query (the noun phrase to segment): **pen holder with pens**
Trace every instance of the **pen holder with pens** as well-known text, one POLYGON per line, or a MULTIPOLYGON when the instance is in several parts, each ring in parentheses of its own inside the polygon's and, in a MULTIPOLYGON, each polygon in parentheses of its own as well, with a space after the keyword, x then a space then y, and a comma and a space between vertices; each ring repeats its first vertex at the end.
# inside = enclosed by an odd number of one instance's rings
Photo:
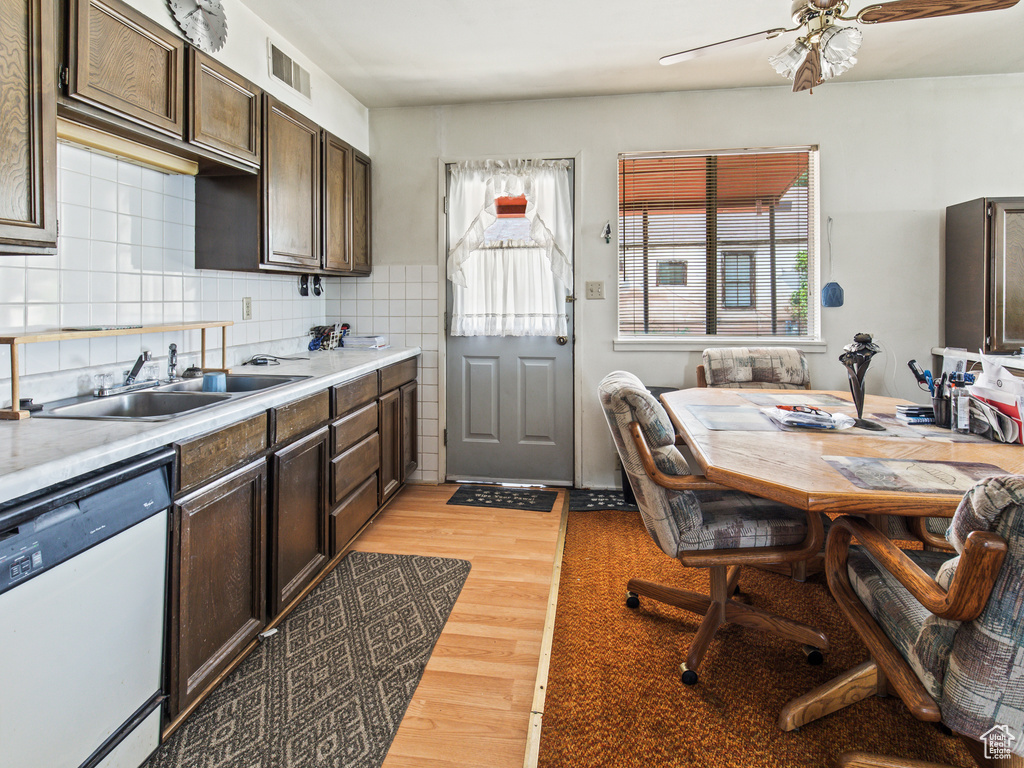
POLYGON ((951 425, 950 420, 950 399, 941 396, 931 398, 935 421, 935 426, 949 429, 951 425))

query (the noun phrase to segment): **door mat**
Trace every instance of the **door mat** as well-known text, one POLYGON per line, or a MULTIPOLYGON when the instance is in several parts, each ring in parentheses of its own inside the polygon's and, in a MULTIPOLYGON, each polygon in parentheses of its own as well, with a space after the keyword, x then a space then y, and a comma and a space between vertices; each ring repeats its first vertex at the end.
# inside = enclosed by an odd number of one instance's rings
POLYGON ((586 490, 573 488, 570 493, 569 511, 594 511, 605 510, 638 511, 637 505, 626 502, 621 490, 586 490))
POLYGON ((249 768, 253 766, 359 768, 378 768, 384 759, 439 636, 471 569, 468 561, 443 558, 352 552, 304 599, 271 636, 247 657, 148 762, 145 768, 249 768))
POLYGON ((446 503, 453 505, 457 505, 551 512, 559 492, 508 488, 492 486, 461 485, 446 503))

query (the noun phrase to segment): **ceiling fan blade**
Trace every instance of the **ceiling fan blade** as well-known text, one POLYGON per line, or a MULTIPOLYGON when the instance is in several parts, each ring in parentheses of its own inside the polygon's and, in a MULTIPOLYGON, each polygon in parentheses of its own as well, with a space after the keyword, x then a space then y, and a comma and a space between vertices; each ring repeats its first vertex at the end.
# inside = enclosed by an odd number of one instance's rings
POLYGON ((659 63, 663 65, 669 65, 693 59, 714 51, 736 47, 762 39, 771 39, 791 30, 783 28, 777 28, 735 38, 664 56, 659 59, 659 63))
POLYGON ((858 21, 865 23, 883 23, 904 20, 920 19, 1006 9, 1016 6, 1019 0, 895 0, 895 1, 866 7, 857 16, 858 21))
POLYGON ((812 89, 822 82, 820 52, 818 47, 815 43, 810 49, 801 65, 794 74, 793 83, 793 93, 812 89))

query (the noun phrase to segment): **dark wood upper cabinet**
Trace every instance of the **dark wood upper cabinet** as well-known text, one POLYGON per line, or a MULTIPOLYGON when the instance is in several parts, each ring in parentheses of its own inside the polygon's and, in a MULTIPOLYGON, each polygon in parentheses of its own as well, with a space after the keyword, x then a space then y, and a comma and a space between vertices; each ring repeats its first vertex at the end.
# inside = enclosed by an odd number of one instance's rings
POLYGON ((237 470, 182 499, 175 506, 175 528, 172 541, 171 600, 169 643, 170 717, 176 717, 209 688, 266 625, 266 578, 267 464, 263 459, 237 470))
POLYGON ((352 272, 360 274, 370 274, 372 267, 371 240, 371 206, 370 157, 353 149, 351 209, 351 228, 352 272))
POLYGON ((261 130, 261 89, 200 51, 190 47, 189 54, 190 91, 188 141, 256 166, 260 164, 261 130))
POLYGON ((1024 198, 982 198, 947 207, 945 229, 945 346, 998 353, 1015 352, 1024 346, 1024 198))
POLYGON ((265 100, 263 177, 264 203, 264 245, 262 260, 264 267, 277 267, 293 271, 318 271, 320 266, 320 129, 317 124, 268 95, 265 100))
POLYGON ((68 96, 106 109, 180 140, 184 134, 184 69, 185 41, 118 0, 69 0, 68 71, 68 96))
POLYGON ((0 0, 0 27, 4 43, 0 47, 0 140, 4 143, 0 156, 0 253, 19 252, 21 246, 53 248, 56 244, 56 84, 54 6, 52 0, 0 0))
POLYGON ((322 266, 325 271, 344 273, 352 272, 351 246, 349 241, 350 229, 350 214, 349 209, 352 154, 352 147, 327 131, 323 131, 323 178, 322 199, 323 207, 322 228, 323 243, 322 266))

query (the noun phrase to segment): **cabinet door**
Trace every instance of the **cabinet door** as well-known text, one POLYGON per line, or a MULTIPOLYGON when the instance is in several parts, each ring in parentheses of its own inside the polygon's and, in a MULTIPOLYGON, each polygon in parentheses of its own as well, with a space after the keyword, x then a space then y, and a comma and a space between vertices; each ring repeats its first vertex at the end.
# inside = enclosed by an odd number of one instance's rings
POLYGON ((189 142, 258 166, 260 159, 261 123, 260 89, 247 80, 196 49, 189 48, 190 64, 189 142))
POLYGON ((272 454, 272 490, 270 566, 270 613, 274 618, 316 577, 327 560, 327 510, 329 431, 326 426, 272 454))
POLYGON ((266 96, 263 176, 264 216, 263 265, 293 271, 317 271, 320 263, 320 131, 317 125, 272 97, 266 96))
POLYGON ((370 157, 353 150, 351 192, 351 256, 353 273, 370 274, 372 266, 371 245, 371 197, 370 174, 370 157))
POLYGON ((400 391, 395 389, 381 396, 379 402, 380 407, 379 418, 380 457, 379 480, 380 503, 382 503, 395 493, 400 486, 401 460, 401 438, 400 391))
POLYGON ((52 0, 1 0, 0 5, 0 26, 4 43, 0 47, 0 135, 4 150, 0 154, 0 253, 18 250, 6 248, 2 244, 54 247, 56 243, 56 120, 54 7, 52 0))
POLYGON ((997 201, 992 204, 992 270, 993 284, 990 325, 991 329, 990 348, 997 352, 1012 352, 1024 347, 1024 200, 997 201))
POLYGON ((400 450, 401 462, 400 482, 404 484, 418 466, 417 455, 418 451, 417 404, 417 384, 414 380, 400 387, 401 413, 401 446, 400 450))
POLYGON ((203 692, 266 625, 266 462, 261 460, 240 469, 177 502, 175 509, 175 536, 173 541, 170 638, 170 717, 175 717, 203 692))
POLYGON ((329 132, 323 131, 323 184, 322 188, 323 204, 322 234, 323 240, 322 265, 324 270, 342 273, 348 273, 352 271, 349 213, 352 148, 329 132))
POLYGON ((118 0, 70 0, 69 69, 68 96, 101 107, 179 139, 184 136, 183 81, 185 44, 182 39, 118 0))

